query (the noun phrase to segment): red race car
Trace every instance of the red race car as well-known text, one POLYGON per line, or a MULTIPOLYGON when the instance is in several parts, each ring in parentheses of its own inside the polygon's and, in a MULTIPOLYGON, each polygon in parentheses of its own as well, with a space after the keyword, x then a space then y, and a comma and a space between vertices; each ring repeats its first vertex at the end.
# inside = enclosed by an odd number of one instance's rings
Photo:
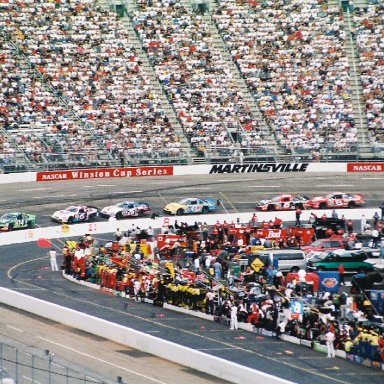
POLYGON ((271 199, 259 201, 256 205, 256 209, 260 211, 283 211, 294 210, 297 208, 303 209, 305 205, 309 200, 307 197, 301 196, 297 196, 289 194, 281 194, 271 199))
POLYGON ((339 192, 335 192, 324 196, 315 197, 310 200, 306 202, 305 207, 311 209, 341 208, 354 208, 360 206, 364 204, 364 196, 361 194, 353 194, 355 195, 339 192))

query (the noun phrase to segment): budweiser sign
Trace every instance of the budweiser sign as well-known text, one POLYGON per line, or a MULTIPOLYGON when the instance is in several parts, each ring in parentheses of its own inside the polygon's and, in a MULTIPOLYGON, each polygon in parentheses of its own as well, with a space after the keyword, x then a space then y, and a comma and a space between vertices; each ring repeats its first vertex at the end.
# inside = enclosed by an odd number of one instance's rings
POLYGON ((148 167, 126 168, 109 168, 91 169, 77 170, 59 171, 37 172, 36 179, 37 182, 46 181, 71 180, 97 179, 112 178, 127 178, 134 177, 157 176, 169 176, 173 175, 173 166, 160 166, 158 167, 148 167))

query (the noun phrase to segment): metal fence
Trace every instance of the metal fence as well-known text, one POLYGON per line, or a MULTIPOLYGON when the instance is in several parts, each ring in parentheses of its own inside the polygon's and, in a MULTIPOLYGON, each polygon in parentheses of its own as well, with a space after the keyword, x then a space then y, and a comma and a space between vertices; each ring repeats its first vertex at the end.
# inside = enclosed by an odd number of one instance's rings
POLYGON ((64 361, 58 358, 48 350, 42 352, 30 351, 4 343, 0 343, 0 382, 6 382, 20 384, 28 383, 43 384, 68 384, 87 383, 110 384, 120 382, 119 379, 115 380, 107 380, 89 372, 80 367, 70 366, 64 361))

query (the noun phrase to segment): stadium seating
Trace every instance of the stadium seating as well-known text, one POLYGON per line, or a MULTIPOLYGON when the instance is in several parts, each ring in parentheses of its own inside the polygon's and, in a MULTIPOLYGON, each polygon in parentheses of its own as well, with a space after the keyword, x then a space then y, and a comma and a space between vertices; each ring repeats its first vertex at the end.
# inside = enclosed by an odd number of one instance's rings
POLYGON ((356 8, 353 15, 353 20, 356 27, 356 42, 360 59, 361 75, 361 79, 363 86, 363 96, 367 112, 368 128, 371 136, 370 139, 375 151, 384 154, 384 0, 374 1, 368 7, 366 12, 356 8))
POLYGON ((325 2, 314 0, 305 1, 289 0, 283 2, 222 0, 214 16, 216 23, 240 70, 257 99, 265 117, 273 128, 278 142, 290 150, 304 153, 310 151, 318 152, 323 149, 339 152, 347 151, 352 147, 356 147, 356 130, 350 98, 348 60, 343 49, 345 36, 341 22, 342 18, 339 7, 327 7, 325 2))
POLYGON ((141 64, 128 40, 128 35, 116 16, 98 7, 93 7, 91 0, 78 2, 61 2, 30 1, 19 3, 0 3, 2 15, 0 27, 5 35, 3 42, 9 49, 2 57, 2 92, 7 89, 6 84, 16 83, 11 94, 1 95, 12 108, 12 113, 1 115, 6 130, 11 130, 31 162, 40 163, 49 163, 60 157, 72 166, 102 166, 115 160, 122 164, 137 164, 143 161, 177 158, 183 156, 180 141, 162 110, 157 97, 145 75, 140 69, 141 64), (31 71, 21 67, 26 63, 31 63, 31 71), (28 125, 27 132, 22 129, 22 125, 28 125))

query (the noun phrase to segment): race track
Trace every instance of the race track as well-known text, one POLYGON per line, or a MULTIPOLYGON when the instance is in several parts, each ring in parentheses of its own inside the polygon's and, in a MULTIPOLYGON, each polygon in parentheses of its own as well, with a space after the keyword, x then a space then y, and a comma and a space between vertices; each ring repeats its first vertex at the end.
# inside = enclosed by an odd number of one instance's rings
MULTIPOLYGON (((135 303, 123 298, 104 295, 100 292, 68 282, 58 274, 49 271, 46 250, 37 247, 36 243, 0 247, 0 277, 1 285, 29 295, 96 316, 119 324, 236 362, 297 383, 360 383, 365 380, 373 384, 383 383, 384 373, 358 365, 354 365, 342 359, 328 359, 323 355, 302 347, 240 331, 233 332, 223 325, 209 322, 141 303, 135 303)), ((313 196, 335 191, 365 193, 367 207, 377 207, 383 200, 382 186, 384 178, 380 175, 279 174, 253 175, 221 175, 136 179, 113 179, 103 180, 2 185, 1 213, 11 210, 20 210, 38 215, 39 225, 44 226, 51 225, 49 218, 53 211, 73 203, 90 203, 100 207, 128 199, 145 199, 151 204, 153 211, 161 211, 166 203, 190 196, 219 198, 222 202, 219 213, 253 211, 255 201, 281 193, 294 193, 313 196)), ((195 372, 187 372, 190 376, 185 382, 205 383, 220 382, 209 377, 203 377, 195 372)), ((95 372, 104 373, 105 368, 95 359, 88 357, 87 362, 95 372)), ((112 374, 127 378, 129 373, 117 364, 112 374)), ((121 361, 121 349, 116 348, 110 351, 110 359, 121 361)), ((164 383, 180 383, 176 373, 163 378, 164 383)), ((61 346, 46 341, 40 347, 60 350, 61 346)), ((87 355, 97 354, 93 345, 87 351, 87 355)), ((149 370, 153 378, 158 377, 160 371, 149 370)), ((139 379, 131 377, 131 382, 148 383, 139 379)), ((42 323, 42 328, 48 332, 46 324, 42 323)), ((98 237, 107 238, 111 236, 106 234, 98 237)), ((95 340, 89 335, 89 343, 95 340)), ((175 367, 179 374, 183 370, 175 367)))

